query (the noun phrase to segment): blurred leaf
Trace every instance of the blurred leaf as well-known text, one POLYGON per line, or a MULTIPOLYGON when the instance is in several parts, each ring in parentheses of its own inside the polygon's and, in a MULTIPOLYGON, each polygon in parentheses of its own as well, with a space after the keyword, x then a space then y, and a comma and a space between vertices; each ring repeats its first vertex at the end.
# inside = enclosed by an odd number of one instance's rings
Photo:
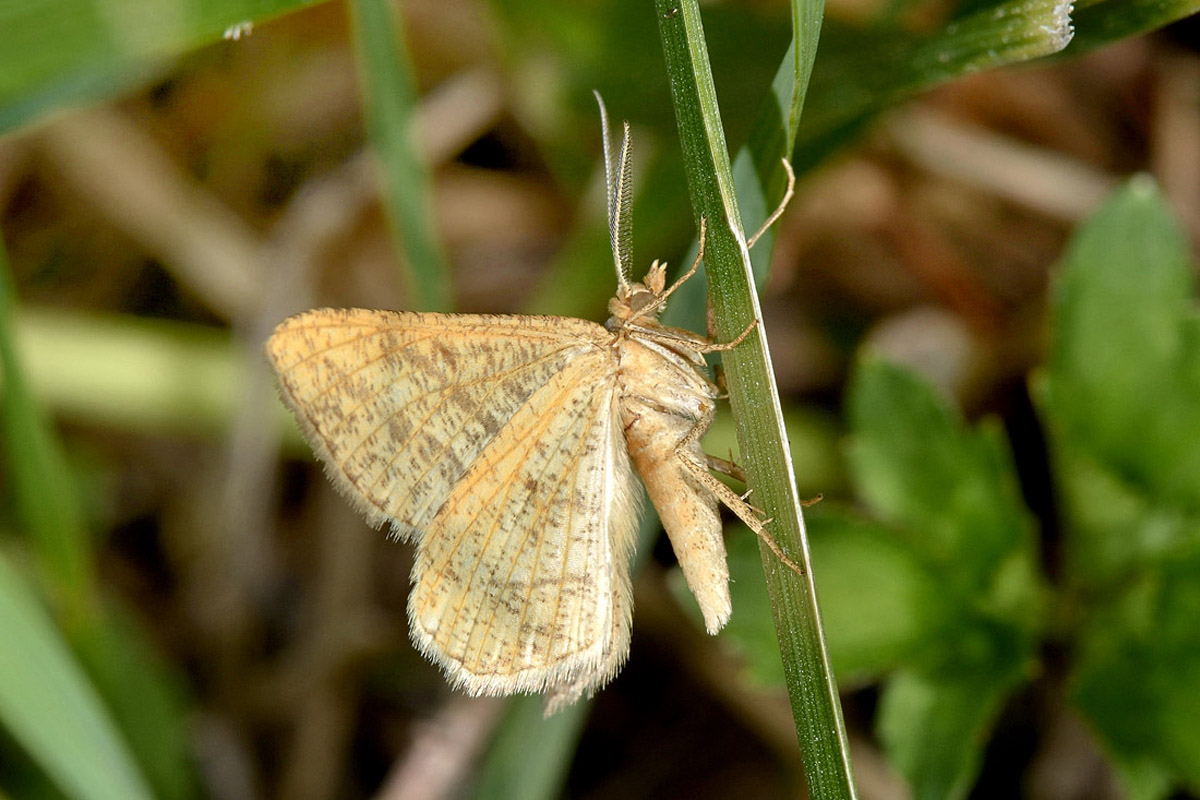
POLYGON ((565 783, 573 753, 592 706, 591 701, 581 701, 547 718, 543 716, 545 700, 542 696, 520 696, 511 699, 481 766, 478 779, 470 796, 476 800, 505 800, 518 797, 529 800, 548 800, 560 796, 565 783))
POLYGON ((1005 697, 1015 683, 1015 675, 966 674, 956 678, 936 679, 908 671, 896 674, 888 681, 880 702, 878 729, 885 749, 892 761, 912 783, 914 800, 937 800, 965 797, 978 771, 990 729, 1005 697))
POLYGON ((992 591, 999 610, 1014 619, 1029 615, 1035 601, 1032 572, 1027 573, 1028 584, 1014 587, 997 582, 1008 573, 1000 568, 1013 556, 1034 563, 1032 527, 1020 498, 1013 465, 1000 429, 987 421, 972 432, 935 392, 908 370, 867 357, 854 374, 849 394, 849 414, 853 438, 848 457, 860 494, 878 516, 909 531, 908 545, 936 568, 955 594, 979 598, 992 591))
POLYGON ((1059 52, 1071 39, 1070 5, 1059 0, 1007 0, 970 13, 930 35, 917 36, 896 28, 874 27, 858 29, 829 25, 815 69, 795 158, 798 172, 811 168, 833 150, 848 143, 876 113, 929 88, 958 77, 1059 52))
MULTIPOLYGON (((165 687, 166 679, 133 628, 116 626, 112 611, 103 604, 93 563, 92 546, 80 509, 77 490, 55 434, 29 388, 13 336, 15 304, 5 255, 0 247, 0 374, 4 375, 0 419, 7 470, 13 484, 20 524, 31 542, 38 574, 61 626, 119 723, 123 723, 127 738, 158 795, 169 800, 189 796, 191 788, 178 709, 165 687)), ((17 724, 5 718, 5 725, 17 724)))
MULTIPOLYGON (((911 657, 909 668, 888 679, 878 724, 886 752, 912 784, 915 798, 961 798, 972 784, 992 722, 1007 693, 1025 677, 1034 655, 1043 602, 1031 524, 1019 498, 1013 465, 998 428, 987 423, 971 431, 935 391, 905 369, 865 357, 853 376, 848 404, 852 431, 851 466, 860 495, 882 520, 900 529, 898 541, 929 574, 925 592, 936 611, 926 614, 929 624, 939 627, 911 657)), ((874 594, 873 582, 860 583, 874 594)))
POLYGON ((1052 325, 1054 334, 1046 375, 1045 400, 1058 435, 1138 491, 1189 513, 1200 512, 1200 369, 1200 324, 1193 297, 1195 279, 1189 245, 1149 178, 1133 180, 1088 221, 1073 238, 1054 286, 1052 325))
POLYGON ((428 311, 450 311, 452 306, 449 272, 436 243, 432 214, 430 178, 418 151, 414 118, 418 102, 398 6, 388 0, 350 0, 360 80, 362 84, 368 131, 381 169, 388 222, 403 254, 410 300, 415 308, 428 311))
POLYGON ((1052 311, 1053 335, 1050 358, 1034 392, 1049 429, 1057 479, 1064 499, 1066 574, 1070 599, 1080 619, 1076 665, 1071 680, 1072 698, 1103 737, 1131 795, 1161 797, 1178 780, 1200 789, 1200 663, 1200 639, 1194 629, 1200 606, 1200 356, 1193 262, 1187 242, 1150 179, 1136 178, 1112 197, 1074 236, 1055 282, 1052 311))
POLYGON ((1112 601, 1094 604, 1078 649, 1077 667, 1072 677, 1071 697, 1101 733, 1119 765, 1157 762, 1195 789, 1200 788, 1200 690, 1200 638, 1195 630, 1200 614, 1200 548, 1189 556, 1165 563, 1161 570, 1148 571, 1112 601))
MULTIPOLYGON (((943 593, 937 580, 890 531, 840 511, 819 507, 806 515, 816 580, 831 662, 841 683, 867 681, 913 660, 944 629, 947 616, 943 593)), ((742 655, 751 678, 762 684, 783 685, 783 676, 775 631, 771 623, 770 599, 758 574, 761 570, 756 541, 750 532, 742 528, 727 539, 734 613, 723 633, 742 655)))
POLYGON ((821 509, 809 514, 814 566, 833 662, 839 673, 862 680, 904 663, 912 663, 920 652, 944 628, 947 614, 944 591, 937 578, 889 531, 880 526, 830 509, 821 509))
POLYGON ((1075 36, 1065 55, 1074 56, 1108 43, 1163 27, 1200 11, 1200 0, 1083 0, 1074 3, 1075 36))
POLYGON ((57 107, 94 101, 130 85, 151 81, 164 63, 193 48, 219 39, 226 31, 248 34, 247 25, 307 4, 301 0, 191 0, 186 2, 148 3, 133 0, 0 0, 0 133, 18 127, 57 107))
POLYGON ((0 649, 0 721, 68 796, 92 800, 133 800, 152 797, 115 726, 47 615, 4 554, 0 552, 0 629, 4 644, 0 649))

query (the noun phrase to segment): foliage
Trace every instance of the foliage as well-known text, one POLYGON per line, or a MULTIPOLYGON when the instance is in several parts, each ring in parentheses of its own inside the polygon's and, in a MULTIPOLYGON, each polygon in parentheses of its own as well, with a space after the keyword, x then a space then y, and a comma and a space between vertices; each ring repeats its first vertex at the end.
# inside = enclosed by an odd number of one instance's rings
MULTIPOLYGON (((1200 639, 1193 624, 1200 607, 1200 522, 1197 518, 1200 398, 1193 262, 1185 239, 1150 180, 1136 177, 1079 229, 1058 269, 1052 307, 1049 361, 1033 379, 1042 419, 1050 434, 1056 484, 1060 492, 1064 573, 1051 586, 1041 567, 1036 531, 1022 500, 1003 432, 991 419, 969 428, 945 400, 913 374, 867 354, 860 363, 848 397, 849 465, 864 512, 823 509, 809 515, 818 588, 829 627, 831 657, 840 677, 851 682, 885 678, 877 731, 893 762, 912 783, 917 798, 965 797, 978 772, 996 716, 1005 703, 1041 672, 1040 654, 1047 645, 1070 649, 1070 700, 1102 740, 1132 798, 1164 797, 1177 784, 1200 789, 1200 722, 1193 713, 1200 676, 1200 639)), ((771 680, 770 632, 734 623, 730 632, 760 678, 771 680)), ((754 605, 757 592, 740 580, 734 602, 754 605)))
MULTIPOLYGON (((842 680, 885 682, 878 718, 879 739, 921 797, 962 797, 978 772, 989 733, 1004 704, 1038 672, 1040 648, 1049 641, 1071 648, 1070 699, 1102 739, 1132 797, 1161 797, 1174 785, 1200 788, 1199 647, 1190 626, 1200 609, 1199 573, 1200 364, 1190 255, 1152 186, 1138 179, 1081 230, 1064 261, 1052 308, 1053 339, 1045 369, 1033 379, 1062 500, 1063 573, 1052 582, 1041 571, 1037 531, 1021 501, 1010 455, 998 425, 966 426, 945 401, 911 375, 867 355, 849 392, 850 466, 862 511, 818 508, 810 520, 814 569, 830 640, 830 660, 842 680)), ((103 545, 81 499, 83 479, 42 405, 88 424, 207 437, 229 426, 238 386, 236 343, 206 328, 20 309, 0 262, 0 327, 5 473, 0 592, 0 725, 57 792, 79 797, 187 797, 195 793, 183 735, 191 704, 175 667, 158 664, 145 630, 102 583, 96 563, 103 545), (137 359, 136 379, 98 365, 137 359)), ((1104 0, 1079 4, 1071 46, 1066 3, 964 1, 919 32, 902 21, 915 4, 899 0, 865 25, 825 22, 820 54, 812 63, 820 3, 792 3, 792 44, 785 25, 719 5, 705 9, 709 40, 688 41, 712 66, 731 149, 734 192, 724 185, 726 208, 741 207, 747 227, 763 217, 782 187, 781 153, 791 152, 801 172, 849 144, 875 115, 922 90, 977 70, 1088 48, 1162 26, 1196 11, 1197 0, 1104 0)), ((148 9, 120 0, 0 0, 0 131, 19 134, 67 105, 103 100, 163 78, 181 56, 309 4, 296 0, 192 0, 148 9)), ((622 97, 622 112, 668 131, 667 87, 654 20, 639 0, 613 0, 605 5, 494 0, 497 39, 510 62, 526 125, 543 133, 541 156, 565 184, 578 186, 592 166, 579 137, 595 135, 589 89, 622 97)), ((413 117, 413 79, 379 1, 354 0, 373 142, 381 148, 392 221, 428 305, 449 303, 423 174, 404 126, 413 117)), ((580 718, 542 727, 518 704, 494 741, 482 793, 521 787, 547 795, 562 785, 580 718), (527 770, 496 773, 537 748, 527 770), (543 729, 544 747, 529 743, 532 729, 543 729)), ((600 215, 579 225, 530 309, 590 317, 612 289, 600 215)), ((687 236, 683 161, 665 154, 651 160, 635 203, 641 245, 668 253, 687 236)), ((752 548, 732 546, 737 606, 763 612, 736 614, 730 630, 759 681, 781 681, 775 628, 763 625, 770 607, 752 548)), ((697 280, 672 300, 681 324, 703 329, 705 286, 697 280)), ((771 253, 767 241, 752 256, 760 281, 771 253)))

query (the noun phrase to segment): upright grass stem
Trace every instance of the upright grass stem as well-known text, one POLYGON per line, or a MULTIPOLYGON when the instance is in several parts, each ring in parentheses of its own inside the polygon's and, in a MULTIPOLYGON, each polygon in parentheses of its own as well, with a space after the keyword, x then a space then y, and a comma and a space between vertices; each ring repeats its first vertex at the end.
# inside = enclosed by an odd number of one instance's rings
MULTIPOLYGON (((804 566, 803 576, 786 569, 765 544, 760 545, 795 722, 812 798, 844 798, 856 796, 838 693, 826 651, 807 544, 784 425, 736 195, 733 172, 724 138, 697 0, 656 0, 660 31, 696 218, 707 220, 706 264, 717 336, 728 342, 755 319, 761 323, 745 344, 723 355, 742 457, 755 503, 772 522, 767 529, 791 559, 804 566)), ((806 31, 799 31, 802 43, 812 42, 806 31)), ((808 78, 806 69, 798 69, 797 80, 808 78)))

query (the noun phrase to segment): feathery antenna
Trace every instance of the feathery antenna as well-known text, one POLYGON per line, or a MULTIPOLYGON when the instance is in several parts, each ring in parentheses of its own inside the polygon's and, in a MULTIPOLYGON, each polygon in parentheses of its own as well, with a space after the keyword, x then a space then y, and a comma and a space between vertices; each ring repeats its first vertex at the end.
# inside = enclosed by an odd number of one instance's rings
POLYGON ((606 107, 600 94, 594 90, 601 114, 606 183, 606 203, 611 246, 619 285, 627 288, 631 269, 632 246, 631 183, 630 154, 631 150, 630 126, 626 120, 623 124, 623 134, 619 151, 613 149, 609 123, 606 107))

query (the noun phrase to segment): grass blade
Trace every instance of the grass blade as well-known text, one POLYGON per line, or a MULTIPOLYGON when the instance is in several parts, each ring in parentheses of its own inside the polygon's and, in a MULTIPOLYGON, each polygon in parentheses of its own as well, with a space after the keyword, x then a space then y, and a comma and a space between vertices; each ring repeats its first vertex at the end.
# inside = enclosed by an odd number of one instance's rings
POLYGON ((81 512, 63 455, 45 417, 30 391, 17 351, 13 334, 16 303, 5 254, 0 249, 0 376, 4 393, 0 398, 0 429, 17 511, 38 555, 44 585, 51 594, 54 605, 70 624, 84 621, 91 616, 97 594, 91 544, 86 535, 81 512))
POLYGON ((548 718, 543 717, 544 698, 540 696, 520 696, 510 700, 480 769, 479 778, 470 796, 476 800, 500 800, 517 797, 533 800, 550 800, 561 795, 576 745, 592 708, 591 701, 579 702, 548 718))
POLYGON ((404 255, 405 277, 413 307, 431 311, 449 311, 452 304, 448 272, 436 242, 432 217, 430 180, 416 141, 415 115, 417 99, 397 5, 383 0, 353 0, 350 5, 368 129, 382 172, 386 213, 390 227, 404 255))
MULTIPOLYGON (((803 578, 787 570, 764 545, 760 548, 774 611, 791 702, 812 798, 855 797, 855 791, 837 688, 825 649, 807 545, 778 395, 762 328, 723 358, 740 446, 755 502, 773 522, 769 530, 783 549, 807 570, 803 578)), ((656 1, 656 8, 692 197, 697 215, 709 221, 706 260, 718 339, 729 342, 752 321, 761 318, 719 113, 697 3, 656 1)))
MULTIPOLYGON (((126 737, 124 742, 100 745, 114 753, 128 744, 161 798, 187 798, 191 789, 177 699, 166 674, 154 661, 135 627, 124 623, 104 603, 94 565, 93 546, 84 521, 72 475, 58 441, 27 383, 13 335, 16 304, 4 254, 0 247, 0 374, 3 378, 0 431, 22 530, 27 533, 40 584, 65 636, 74 649, 76 661, 68 668, 48 667, 43 677, 52 681, 74 681, 63 669, 88 675, 93 681, 86 693, 100 692, 108 706, 108 710, 88 709, 75 688, 46 684, 30 689, 21 672, 31 664, 13 636, 24 630, 30 637, 31 654, 41 653, 49 665, 59 658, 42 643, 41 622, 25 619, 28 610, 17 601, 8 610, 15 616, 0 628, 0 649, 22 661, 17 667, 0 668, 1 677, 16 681, 5 688, 16 692, 16 699, 0 710, 0 722, 14 730, 31 722, 24 701, 46 694, 69 701, 60 711, 81 713, 77 722, 96 736, 107 735, 92 718, 110 711, 126 737)), ((75 766, 31 750, 47 771, 75 766)), ((36 728, 21 740, 28 746, 40 746, 43 733, 36 728)), ((85 772, 92 768, 85 762, 77 767, 85 772)), ((66 725, 48 718, 45 724, 66 725)), ((139 776, 132 764, 128 771, 139 776)))
POLYGON ((152 797, 115 726, 50 619, 7 558, 0 554, 0 626, 5 644, 0 649, 0 722, 68 796, 93 800, 134 800, 152 797))

